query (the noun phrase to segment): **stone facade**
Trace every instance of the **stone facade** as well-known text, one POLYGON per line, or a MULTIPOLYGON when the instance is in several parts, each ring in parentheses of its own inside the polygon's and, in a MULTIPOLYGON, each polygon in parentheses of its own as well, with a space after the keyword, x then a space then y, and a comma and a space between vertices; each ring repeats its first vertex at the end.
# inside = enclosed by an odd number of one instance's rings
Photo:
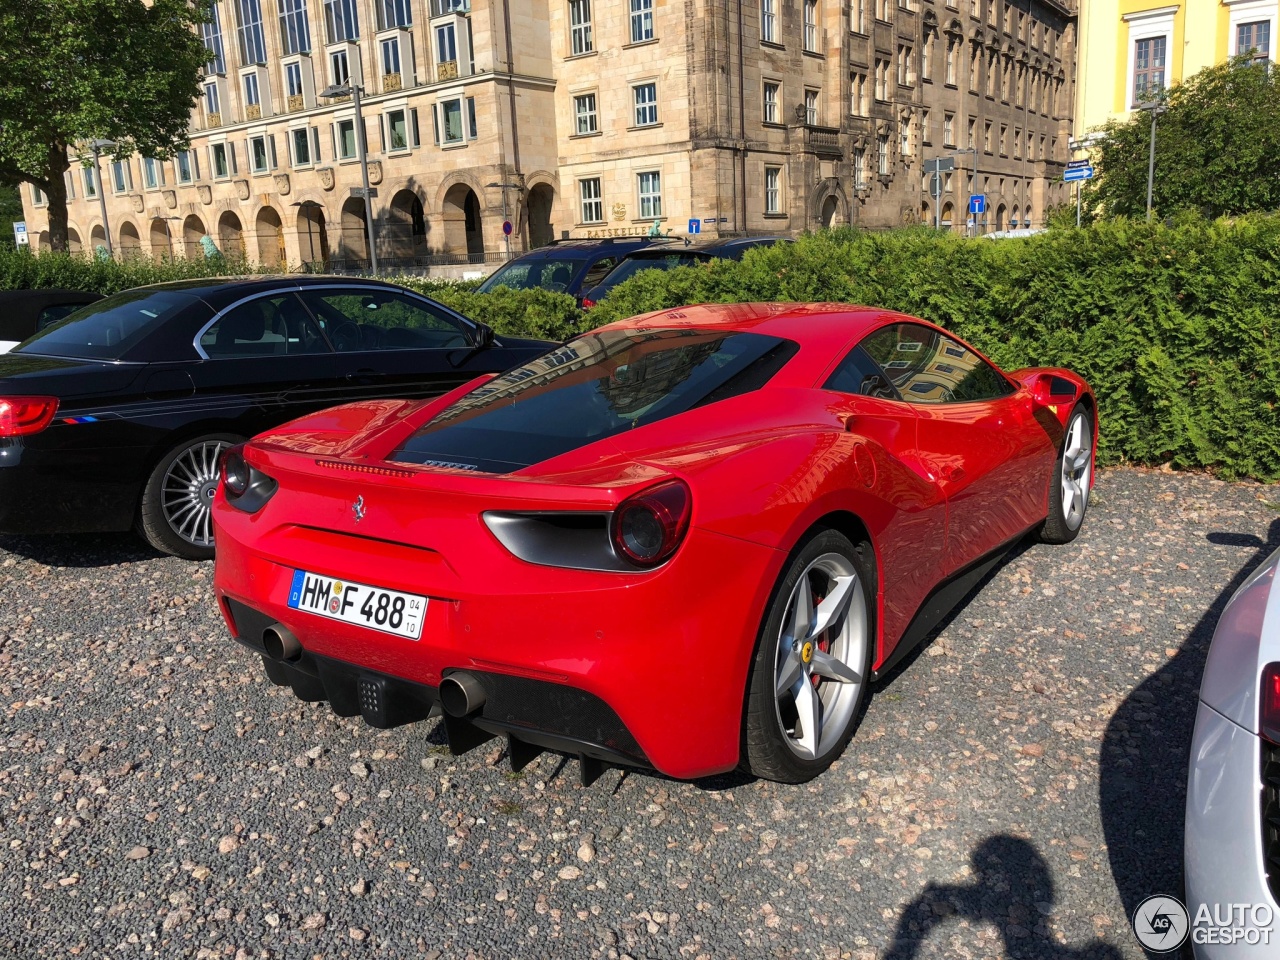
MULTIPOLYGON (((326 87, 348 79, 360 85, 379 258, 387 267, 492 262, 556 238, 685 232, 696 218, 703 234, 794 233, 844 223, 883 228, 924 221, 962 228, 972 169, 990 204, 978 230, 1041 223, 1046 207, 1068 199, 1061 181, 1073 105, 1074 13, 1058 0, 534 0, 218 0, 219 30, 205 37, 215 56, 192 118, 191 151, 178 158, 101 164, 113 244, 124 255, 199 255, 206 234, 225 252, 273 264, 313 263, 360 268, 368 256, 356 145, 354 103, 319 96, 326 87), (942 180, 936 209, 922 161, 974 146, 942 180)), ((75 166, 69 196, 73 248, 102 243, 100 206, 91 170, 75 166)), ((38 246, 48 223, 37 193, 23 190, 30 235, 38 246)))

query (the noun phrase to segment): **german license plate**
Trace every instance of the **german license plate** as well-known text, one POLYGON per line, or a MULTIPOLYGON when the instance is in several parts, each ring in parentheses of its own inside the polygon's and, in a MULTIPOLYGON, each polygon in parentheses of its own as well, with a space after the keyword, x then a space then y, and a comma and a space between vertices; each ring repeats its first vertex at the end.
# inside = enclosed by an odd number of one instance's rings
POLYGON ((288 607, 414 640, 420 638, 428 603, 425 597, 327 577, 297 569, 293 576, 288 601, 288 607))

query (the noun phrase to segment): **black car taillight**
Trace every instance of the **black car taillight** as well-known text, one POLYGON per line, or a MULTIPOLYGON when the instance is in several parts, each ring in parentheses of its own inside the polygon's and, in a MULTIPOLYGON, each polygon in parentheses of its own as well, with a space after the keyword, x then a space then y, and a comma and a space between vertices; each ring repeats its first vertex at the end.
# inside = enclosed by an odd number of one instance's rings
POLYGON ((648 489, 625 500, 614 512, 611 528, 612 540, 619 553, 635 565, 642 567, 653 567, 668 559, 676 550, 688 530, 691 508, 691 499, 688 487, 683 481, 673 480, 648 489))
POLYGON ((10 438, 38 433, 50 425, 58 407, 59 401, 56 397, 33 396, 17 396, 15 397, 0 397, 0 438, 10 438))
POLYGON ((227 503, 250 514, 261 509, 276 491, 278 486, 274 479, 251 465, 244 456, 244 444, 228 448, 222 453, 220 464, 220 471, 227 503))

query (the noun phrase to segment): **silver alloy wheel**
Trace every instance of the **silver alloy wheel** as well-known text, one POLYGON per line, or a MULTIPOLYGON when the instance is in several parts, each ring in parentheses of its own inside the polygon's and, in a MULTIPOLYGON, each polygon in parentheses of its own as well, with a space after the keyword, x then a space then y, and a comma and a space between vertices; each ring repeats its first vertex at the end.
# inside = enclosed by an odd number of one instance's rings
POLYGON ((848 727, 858 703, 863 677, 857 672, 866 663, 868 614, 864 592, 851 561, 840 553, 827 553, 810 562, 792 590, 778 640, 774 680, 776 716, 790 750, 803 759, 816 759, 831 749, 848 727))
POLYGON ((172 462, 164 475, 161 488, 161 505, 167 525, 184 541, 199 547, 213 546, 211 507, 218 480, 218 466, 221 453, 232 445, 225 440, 206 440, 184 449, 172 462))
POLYGON ((1087 415, 1079 413, 1070 421, 1064 443, 1061 472, 1061 502, 1063 519, 1070 530, 1077 530, 1082 523, 1089 499, 1093 456, 1091 431, 1087 415))

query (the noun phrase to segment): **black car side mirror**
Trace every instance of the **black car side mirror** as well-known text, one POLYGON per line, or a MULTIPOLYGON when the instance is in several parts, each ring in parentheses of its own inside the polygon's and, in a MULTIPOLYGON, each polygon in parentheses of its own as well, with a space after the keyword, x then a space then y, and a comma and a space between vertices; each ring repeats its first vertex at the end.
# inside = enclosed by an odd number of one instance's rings
POLYGON ((484 349, 493 345, 495 338, 495 333, 493 328, 484 323, 476 322, 475 345, 476 349, 484 349))

